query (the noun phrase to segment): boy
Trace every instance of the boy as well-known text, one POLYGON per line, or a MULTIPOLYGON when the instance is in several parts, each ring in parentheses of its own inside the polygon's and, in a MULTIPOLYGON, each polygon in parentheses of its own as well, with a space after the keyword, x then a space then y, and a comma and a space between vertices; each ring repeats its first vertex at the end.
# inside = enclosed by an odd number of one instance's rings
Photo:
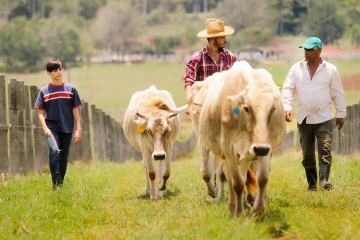
POLYGON ((47 73, 51 78, 51 82, 40 89, 36 102, 34 107, 38 109, 38 117, 46 137, 49 149, 49 163, 52 179, 53 189, 59 188, 63 183, 67 168, 68 158, 74 126, 74 120, 76 124, 76 131, 74 135, 74 143, 80 142, 82 130, 80 120, 80 113, 78 107, 82 105, 82 102, 76 89, 72 84, 67 83, 62 80, 63 72, 64 71, 60 60, 54 58, 54 59, 49 60, 46 66, 47 73))

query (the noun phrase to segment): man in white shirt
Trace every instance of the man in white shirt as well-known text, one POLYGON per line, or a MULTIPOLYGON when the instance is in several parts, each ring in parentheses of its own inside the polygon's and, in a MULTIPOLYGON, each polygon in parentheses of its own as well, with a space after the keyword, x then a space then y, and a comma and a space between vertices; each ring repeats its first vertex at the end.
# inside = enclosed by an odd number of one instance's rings
POLYGON ((320 188, 328 190, 332 190, 332 185, 329 181, 330 168, 332 163, 331 147, 333 126, 332 125, 332 116, 331 101, 336 109, 336 125, 339 131, 343 127, 346 114, 346 108, 343 87, 336 67, 333 65, 323 60, 320 56, 322 49, 322 43, 320 38, 312 37, 307 39, 303 45, 298 48, 304 48, 304 54, 305 58, 301 61, 294 64, 290 70, 286 78, 283 86, 282 95, 285 112, 285 117, 287 122, 291 122, 293 117, 292 106, 293 99, 296 97, 298 105, 297 124, 300 136, 300 140, 303 156, 302 164, 305 169, 307 180, 309 185, 307 189, 311 191, 317 190, 317 173, 315 151, 315 138, 317 141, 319 168, 320 188))

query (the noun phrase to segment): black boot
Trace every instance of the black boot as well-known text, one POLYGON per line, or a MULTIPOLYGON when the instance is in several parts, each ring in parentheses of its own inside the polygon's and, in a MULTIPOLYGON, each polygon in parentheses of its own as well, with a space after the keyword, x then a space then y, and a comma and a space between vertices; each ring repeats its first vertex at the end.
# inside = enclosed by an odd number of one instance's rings
POLYGON ((328 181, 330 172, 330 169, 331 165, 324 165, 320 166, 320 187, 323 189, 327 190, 331 190, 332 188, 332 184, 328 181))
POLYGON ((305 168, 307 180, 308 182, 308 186, 307 190, 312 191, 316 191, 317 189, 317 172, 316 167, 312 167, 310 168, 305 168))
POLYGON ((52 173, 52 177, 53 189, 56 190, 56 189, 61 187, 62 183, 61 177, 61 173, 52 173))

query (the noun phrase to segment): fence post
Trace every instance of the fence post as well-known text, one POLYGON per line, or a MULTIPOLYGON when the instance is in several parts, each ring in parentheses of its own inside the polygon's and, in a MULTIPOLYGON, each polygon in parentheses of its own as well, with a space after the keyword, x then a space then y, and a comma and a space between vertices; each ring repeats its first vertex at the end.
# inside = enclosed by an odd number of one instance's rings
POLYGON ((34 131, 32 113, 31 109, 32 109, 31 103, 30 89, 29 85, 25 85, 24 87, 25 95, 24 93, 25 100, 24 98, 25 108, 25 134, 26 136, 25 147, 27 159, 27 171, 34 171, 35 169, 35 163, 34 142, 34 131))
POLYGON ((11 124, 10 131, 10 174, 16 174, 18 173, 23 174, 27 174, 27 167, 25 149, 25 131, 24 108, 24 81, 18 81, 15 79, 11 79, 9 85, 9 95, 8 93, 9 101, 9 123, 11 124))
POLYGON ((3 173, 9 173, 9 161, 8 134, 9 130, 8 127, 8 111, 6 102, 7 96, 6 86, 5 75, 0 75, 0 147, 0 174, 3 173))
POLYGON ((85 162, 89 162, 92 158, 91 153, 91 138, 90 123, 89 104, 86 102, 85 101, 83 105, 81 108, 81 113, 80 111, 81 117, 82 124, 81 122, 82 128, 82 139, 81 143, 82 147, 83 158, 85 162))
POLYGON ((30 95, 31 101, 30 99, 32 110, 32 117, 34 128, 34 152, 35 158, 34 165, 34 169, 40 172, 44 171, 44 167, 48 167, 48 148, 46 138, 43 130, 38 118, 38 110, 34 108, 35 104, 39 91, 38 87, 36 86, 30 86, 30 95))

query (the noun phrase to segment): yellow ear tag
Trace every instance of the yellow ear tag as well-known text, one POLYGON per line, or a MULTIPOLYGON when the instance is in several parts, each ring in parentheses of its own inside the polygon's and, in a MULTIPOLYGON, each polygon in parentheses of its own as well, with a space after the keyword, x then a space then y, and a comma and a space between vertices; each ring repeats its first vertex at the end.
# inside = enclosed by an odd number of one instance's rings
POLYGON ((138 132, 142 133, 143 132, 145 131, 145 128, 142 126, 138 126, 138 132))

